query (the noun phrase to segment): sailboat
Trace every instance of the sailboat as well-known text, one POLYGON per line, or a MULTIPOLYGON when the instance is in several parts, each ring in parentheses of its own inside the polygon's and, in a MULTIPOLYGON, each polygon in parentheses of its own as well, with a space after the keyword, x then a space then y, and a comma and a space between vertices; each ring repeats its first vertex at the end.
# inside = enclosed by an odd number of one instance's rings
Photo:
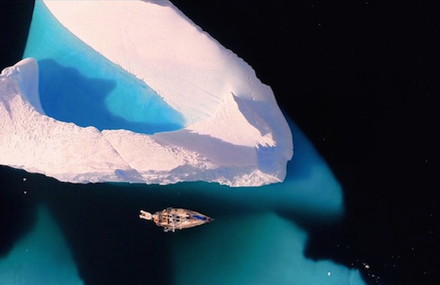
POLYGON ((154 214, 141 210, 139 217, 146 220, 152 220, 159 226, 164 227, 164 232, 170 231, 175 232, 176 229, 181 230, 181 229, 190 228, 204 224, 213 221, 213 219, 203 214, 190 210, 179 208, 175 208, 169 207, 161 211, 158 211, 154 214))

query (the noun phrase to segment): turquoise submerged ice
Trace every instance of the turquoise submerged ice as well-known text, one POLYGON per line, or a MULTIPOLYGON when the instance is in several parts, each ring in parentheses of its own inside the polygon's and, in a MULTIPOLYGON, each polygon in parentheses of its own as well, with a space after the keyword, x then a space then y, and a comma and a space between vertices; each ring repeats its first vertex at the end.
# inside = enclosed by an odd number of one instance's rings
POLYGON ((54 285, 60 284, 73 285, 80 285, 84 284, 78 275, 77 269, 69 249, 61 233, 50 214, 47 208, 41 205, 38 210, 37 221, 35 228, 18 242, 8 256, 0 260, 0 284, 27 285, 37 285, 41 284, 54 285))
POLYGON ((313 261, 304 257, 303 253, 307 235, 295 224, 269 212, 254 214, 242 217, 226 219, 219 222, 224 231, 220 232, 213 227, 209 227, 197 236, 183 242, 176 240, 174 249, 175 253, 174 258, 176 272, 174 284, 187 285, 210 284, 214 285, 221 284, 256 284, 260 285, 273 284, 349 285, 361 285, 365 284, 357 271, 348 269, 329 260, 313 261), (233 241, 232 244, 224 241, 233 241))

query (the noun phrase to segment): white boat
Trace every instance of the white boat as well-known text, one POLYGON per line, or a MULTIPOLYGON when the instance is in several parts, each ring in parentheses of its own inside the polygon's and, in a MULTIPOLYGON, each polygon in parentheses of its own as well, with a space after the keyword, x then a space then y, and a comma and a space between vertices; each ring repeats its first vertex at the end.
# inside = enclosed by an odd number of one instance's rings
POLYGON ((182 230, 180 229, 195 227, 213 221, 214 219, 200 213, 190 210, 179 208, 173 208, 169 207, 161 211, 157 211, 156 213, 152 214, 148 212, 141 210, 139 216, 141 219, 152 220, 159 226, 163 227, 165 232, 172 231, 173 233, 177 229, 182 230))

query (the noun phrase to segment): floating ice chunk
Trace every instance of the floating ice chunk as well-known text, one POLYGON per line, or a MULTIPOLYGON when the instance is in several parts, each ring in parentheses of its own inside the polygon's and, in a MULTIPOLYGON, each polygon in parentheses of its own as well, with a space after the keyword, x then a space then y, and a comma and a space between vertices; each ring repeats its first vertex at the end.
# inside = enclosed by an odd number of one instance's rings
POLYGON ((69 248, 64 240, 60 231, 55 224, 46 208, 40 207, 38 211, 37 223, 34 229, 30 233, 17 243, 9 254, 5 257, 0 259, 0 284, 29 285, 45 284, 52 285, 60 284, 73 285, 79 285, 85 283, 79 278, 76 266, 72 258, 69 248))

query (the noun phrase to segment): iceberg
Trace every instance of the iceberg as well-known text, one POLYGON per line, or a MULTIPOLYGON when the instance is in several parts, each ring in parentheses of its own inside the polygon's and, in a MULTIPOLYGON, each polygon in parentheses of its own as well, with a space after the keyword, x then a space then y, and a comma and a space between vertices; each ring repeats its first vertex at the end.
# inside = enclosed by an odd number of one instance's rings
POLYGON ((156 184, 169 184, 184 181, 199 181, 216 182, 230 186, 259 186, 283 181, 286 175, 286 165, 293 155, 293 146, 291 132, 271 89, 257 78, 254 70, 240 58, 203 31, 168 1, 36 1, 24 60, 4 70, 0 77, 0 164, 44 174, 62 181, 78 183, 99 182, 126 182, 156 184))
MULTIPOLYGON (((341 266, 329 260, 310 260, 304 253, 307 243, 307 233, 295 223, 302 218, 332 221, 343 214, 343 196, 341 187, 326 163, 295 124, 286 121, 277 104, 273 92, 257 78, 254 70, 236 55, 223 47, 166 0, 140 1, 36 1, 31 28, 24 59, 11 67, 4 69, 0 76, 0 163, 30 172, 42 173, 60 180, 77 183, 98 182, 129 182, 155 184, 171 184, 183 181, 204 181, 239 187, 234 189, 214 183, 193 182, 159 188, 168 191, 151 191, 156 186, 117 184, 104 184, 99 199, 106 196, 101 206, 107 210, 113 193, 136 193, 132 207, 135 216, 141 203, 192 204, 215 212, 216 222, 209 227, 179 233, 179 238, 166 241, 166 275, 176 284, 194 284, 209 282, 213 284, 268 284, 365 284, 357 270, 341 266), (293 154, 292 132, 295 139, 295 159, 290 161, 293 154), (147 191, 122 191, 140 189, 147 191)), ((0 283, 15 278, 17 259, 23 264, 24 249, 41 241, 41 231, 34 230, 30 235, 18 242, 9 255, 0 260, 0 283)), ((31 257, 30 261, 42 259, 45 272, 51 272, 56 283, 82 284, 64 244, 60 251, 65 258, 65 271, 50 260, 31 257)), ((38 229, 44 228, 56 246, 61 238, 47 226, 51 217, 40 208, 38 229)), ((81 199, 62 198, 51 202, 58 205, 63 202, 73 209, 90 205, 80 191, 74 191, 81 199)), ((139 256, 144 257, 146 239, 153 239, 140 229, 137 239, 130 239, 130 243, 140 242, 139 256)), ((55 188, 95 189, 101 185, 68 185, 57 183, 55 188)), ((88 268, 77 261, 81 268, 99 277, 94 265, 88 268)), ((90 232, 100 233, 116 226, 112 223, 90 232)), ((115 279, 114 267, 108 267, 106 279, 115 279)), ((100 222, 98 217, 84 215, 94 225, 100 222)), ((75 224, 76 232, 83 232, 85 226, 75 224)), ((95 245, 101 251, 109 245, 95 245)), ((29 275, 36 280, 45 276, 29 275)), ((128 269, 132 265, 121 259, 128 269)), ((120 225, 129 223, 123 218, 120 225)), ((81 271, 83 278, 89 275, 81 271)), ((26 279, 23 284, 32 284, 26 279)))

